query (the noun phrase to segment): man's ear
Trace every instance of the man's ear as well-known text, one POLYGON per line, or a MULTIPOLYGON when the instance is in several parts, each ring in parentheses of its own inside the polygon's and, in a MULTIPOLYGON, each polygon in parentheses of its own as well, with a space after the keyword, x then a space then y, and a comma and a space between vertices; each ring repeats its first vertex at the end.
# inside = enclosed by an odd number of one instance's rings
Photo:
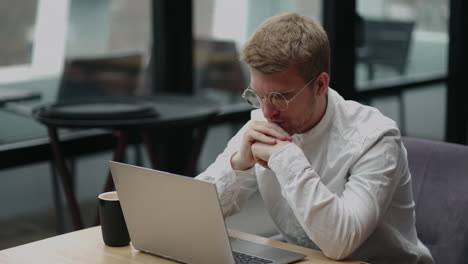
POLYGON ((318 75, 316 80, 314 86, 316 86, 315 94, 316 96, 320 96, 324 95, 329 85, 329 75, 325 72, 323 72, 318 75))

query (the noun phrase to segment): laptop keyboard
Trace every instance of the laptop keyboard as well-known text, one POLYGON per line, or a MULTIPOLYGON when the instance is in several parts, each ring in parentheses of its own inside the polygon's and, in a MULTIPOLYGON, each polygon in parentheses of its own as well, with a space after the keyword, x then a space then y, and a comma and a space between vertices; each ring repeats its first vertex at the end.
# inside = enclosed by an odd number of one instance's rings
POLYGON ((233 250, 233 254, 236 264, 259 264, 272 263, 272 261, 270 260, 265 259, 256 257, 238 252, 234 251, 233 250))

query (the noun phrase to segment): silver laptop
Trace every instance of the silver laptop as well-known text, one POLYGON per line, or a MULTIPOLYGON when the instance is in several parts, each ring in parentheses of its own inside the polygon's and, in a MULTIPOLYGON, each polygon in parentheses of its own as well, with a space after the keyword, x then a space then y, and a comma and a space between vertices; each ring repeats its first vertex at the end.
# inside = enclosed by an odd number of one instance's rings
POLYGON ((202 264, 267 263, 290 263, 302 259, 305 255, 272 247, 262 245, 228 236, 217 195, 216 188, 214 184, 160 171, 109 161, 110 169, 119 197, 133 246, 139 250, 185 263, 202 264))

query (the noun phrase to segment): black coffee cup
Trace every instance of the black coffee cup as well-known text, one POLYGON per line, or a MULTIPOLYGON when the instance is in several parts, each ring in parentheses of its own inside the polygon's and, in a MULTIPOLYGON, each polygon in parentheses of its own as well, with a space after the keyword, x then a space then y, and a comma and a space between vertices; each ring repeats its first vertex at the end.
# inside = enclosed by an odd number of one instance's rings
POLYGON ((104 242, 107 246, 117 247, 122 246, 127 246, 130 242, 130 238, 120 204, 118 197, 117 192, 113 191, 114 192, 109 192, 103 193, 99 195, 99 210, 101 226, 102 234, 104 242))

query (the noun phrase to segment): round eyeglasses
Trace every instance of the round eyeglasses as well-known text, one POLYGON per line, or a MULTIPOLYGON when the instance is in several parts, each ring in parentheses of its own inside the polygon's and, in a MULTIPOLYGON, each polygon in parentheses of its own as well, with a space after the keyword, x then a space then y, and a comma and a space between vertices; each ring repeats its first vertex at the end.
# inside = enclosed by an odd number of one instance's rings
POLYGON ((242 97, 246 102, 256 108, 260 108, 262 100, 267 99, 270 103, 277 110, 281 111, 285 111, 288 107, 289 103, 293 101, 308 85, 316 79, 318 75, 313 78, 302 88, 289 100, 284 97, 284 95, 278 92, 270 92, 266 98, 257 94, 251 87, 251 85, 243 92, 242 97))

